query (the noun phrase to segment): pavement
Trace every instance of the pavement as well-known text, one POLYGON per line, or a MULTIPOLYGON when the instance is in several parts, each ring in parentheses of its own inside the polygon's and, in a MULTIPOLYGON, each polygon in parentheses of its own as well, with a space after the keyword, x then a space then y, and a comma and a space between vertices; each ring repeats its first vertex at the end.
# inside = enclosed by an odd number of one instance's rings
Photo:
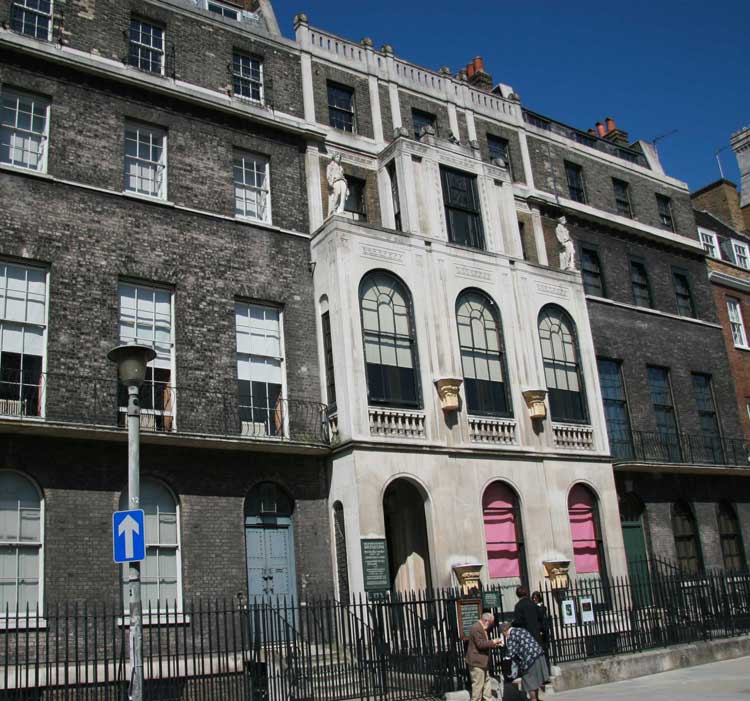
POLYGON ((549 701, 585 701, 589 700, 614 701, 618 699, 640 699, 640 701, 721 701, 750 701, 750 657, 740 658, 696 666, 624 681, 593 686, 575 690, 545 695, 549 701))

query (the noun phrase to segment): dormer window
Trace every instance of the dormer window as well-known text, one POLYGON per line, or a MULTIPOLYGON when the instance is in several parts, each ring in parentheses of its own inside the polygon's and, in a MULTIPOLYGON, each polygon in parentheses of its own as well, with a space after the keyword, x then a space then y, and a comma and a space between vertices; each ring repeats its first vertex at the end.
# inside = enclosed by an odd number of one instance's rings
POLYGON ((216 0, 199 0, 198 4, 204 9, 206 9, 210 12, 217 14, 227 19, 238 21, 242 19, 241 13, 243 11, 240 7, 227 3, 216 0))

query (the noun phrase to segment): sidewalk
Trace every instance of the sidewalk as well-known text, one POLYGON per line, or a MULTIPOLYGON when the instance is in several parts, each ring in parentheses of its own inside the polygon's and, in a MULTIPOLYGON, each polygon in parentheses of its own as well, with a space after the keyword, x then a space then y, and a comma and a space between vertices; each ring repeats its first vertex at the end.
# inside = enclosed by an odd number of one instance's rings
POLYGON ((549 695, 548 699, 558 701, 585 701, 591 699, 614 701, 618 699, 641 699, 645 701, 656 698, 660 701, 728 701, 750 701, 750 657, 740 658, 691 667, 610 684, 605 684, 549 695))

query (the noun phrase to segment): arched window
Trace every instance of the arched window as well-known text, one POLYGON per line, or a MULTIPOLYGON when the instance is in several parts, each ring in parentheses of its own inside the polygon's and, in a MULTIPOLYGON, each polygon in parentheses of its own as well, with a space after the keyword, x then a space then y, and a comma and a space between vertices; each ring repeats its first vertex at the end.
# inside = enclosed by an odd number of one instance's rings
MULTIPOLYGON (((140 481, 140 508, 144 511, 145 523, 146 560, 141 567, 141 593, 144 611, 171 610, 182 610, 181 570, 178 503, 172 492, 161 482, 146 478, 140 481)), ((123 582, 124 600, 126 607, 128 602, 127 583, 127 567, 123 567, 123 582)), ((120 509, 125 510, 128 504, 127 489, 120 496, 120 509)))
POLYGON ((575 484, 570 491, 568 499, 569 516, 576 574, 593 574, 606 575, 603 544, 596 496, 588 487, 582 484, 575 484))
POLYGON ((522 526, 518 498, 514 490, 502 482, 494 482, 487 487, 482 499, 485 535, 487 546, 488 570, 490 578, 519 578, 526 581, 526 568, 522 526))
POLYGON ((464 389, 469 413, 483 415, 512 416, 512 407, 509 393, 501 322, 496 305, 488 296, 476 290, 466 290, 457 299, 456 313, 464 380, 464 389))
POLYGON ((260 482, 253 487, 247 497, 245 507, 245 515, 251 517, 277 516, 286 517, 291 517, 294 507, 291 497, 278 485, 272 482, 260 482))
POLYGON ((745 572, 747 567, 737 513, 732 505, 727 502, 720 502, 717 507, 717 517, 724 568, 726 572, 745 572))
POLYGON ((689 506, 685 503, 680 501, 675 503, 672 508, 672 526, 675 542, 677 559, 681 570, 687 574, 699 574, 703 569, 703 562, 701 548, 698 536, 694 514, 689 506))
POLYGON ((0 471, 0 618, 4 617, 7 610, 10 617, 23 616, 28 611, 35 614, 40 604, 40 589, 42 558, 42 500, 39 492, 31 480, 19 473, 11 471, 0 471))
POLYGON ((369 403, 418 408, 420 402, 416 341, 415 336, 410 297, 406 287, 393 275, 384 271, 374 271, 364 277, 360 286, 360 296, 369 403))
POLYGON ((556 305, 547 305, 540 311, 538 323, 542 354, 552 420, 566 422, 586 422, 588 418, 575 325, 568 313, 556 305))

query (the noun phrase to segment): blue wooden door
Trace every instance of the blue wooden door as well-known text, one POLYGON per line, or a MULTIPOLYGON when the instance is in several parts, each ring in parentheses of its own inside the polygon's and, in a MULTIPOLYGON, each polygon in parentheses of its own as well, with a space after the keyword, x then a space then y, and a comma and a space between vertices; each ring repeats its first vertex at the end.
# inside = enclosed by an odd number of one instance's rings
POLYGON ((246 553, 248 577, 248 591, 251 601, 256 597, 261 597, 268 602, 291 603, 291 599, 296 593, 291 525, 255 525, 246 527, 246 553))

